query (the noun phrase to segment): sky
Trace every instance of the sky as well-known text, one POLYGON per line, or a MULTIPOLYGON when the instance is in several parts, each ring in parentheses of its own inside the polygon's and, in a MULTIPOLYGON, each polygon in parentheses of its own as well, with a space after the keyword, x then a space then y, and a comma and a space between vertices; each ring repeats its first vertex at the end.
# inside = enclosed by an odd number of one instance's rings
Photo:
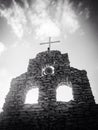
MULTIPOLYGON (((0 0, 0 106, 1 110, 5 100, 5 98, 10 88, 10 83, 12 78, 14 78, 27 71, 28 64, 29 60, 35 57, 37 53, 47 50, 48 45, 41 46, 40 43, 50 40, 47 38, 52 37, 52 40, 60 40, 61 43, 53 44, 51 50, 58 50, 62 53, 68 53, 71 66, 77 68, 81 70, 84 69, 86 70, 96 103, 98 103, 98 79, 97 81, 98 75, 98 42, 97 44, 98 38, 98 1, 96 0, 0 0)), ((66 95, 63 92, 62 90, 62 95, 66 95)))

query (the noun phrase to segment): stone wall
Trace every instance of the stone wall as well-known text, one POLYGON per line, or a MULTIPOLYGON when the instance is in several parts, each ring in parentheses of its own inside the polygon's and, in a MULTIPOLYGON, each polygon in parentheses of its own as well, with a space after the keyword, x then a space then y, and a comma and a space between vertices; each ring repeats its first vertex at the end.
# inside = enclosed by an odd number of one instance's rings
POLYGON ((27 72, 16 78, 12 80, 10 90, 5 100, 5 103, 3 109, 4 111, 1 116, 1 124, 5 124, 1 127, 9 125, 10 122, 12 118, 14 119, 13 124, 12 122, 14 128, 16 122, 17 126, 22 127, 27 123, 27 127, 32 126, 32 127, 38 129, 36 128, 41 129, 41 127, 44 129, 57 129, 57 125, 60 129, 70 128, 81 129, 83 124, 85 124, 85 120, 89 118, 90 116, 89 124, 90 126, 90 120, 92 121, 91 122, 97 124, 94 119, 98 119, 95 115, 96 111, 98 113, 97 109, 98 107, 95 103, 95 102, 87 76, 87 72, 84 70, 79 70, 70 66, 70 64, 67 53, 63 54, 62 54, 58 51, 47 51, 38 54, 35 59, 30 59, 29 64, 27 71, 27 72), (71 84, 74 100, 66 103, 62 102, 57 102, 56 99, 56 90, 59 84, 63 84, 61 83, 70 84, 71 84), (24 104, 27 92, 34 87, 38 87, 39 89, 39 95, 38 104, 32 105, 26 105, 24 104), (6 120, 6 116, 8 119, 7 121, 3 121, 6 120), (78 120, 78 125, 77 123, 78 120), (21 121, 21 126, 20 124, 21 121))

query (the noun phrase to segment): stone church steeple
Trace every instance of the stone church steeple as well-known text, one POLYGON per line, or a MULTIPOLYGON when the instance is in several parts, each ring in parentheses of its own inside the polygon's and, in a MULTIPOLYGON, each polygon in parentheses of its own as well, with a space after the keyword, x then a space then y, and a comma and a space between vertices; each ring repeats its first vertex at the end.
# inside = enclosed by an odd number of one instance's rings
POLYGON ((45 51, 47 52, 42 52, 38 54, 37 54, 36 58, 32 59, 30 59, 28 68, 26 73, 12 80, 10 92, 8 93, 5 104, 4 105, 4 110, 9 110, 13 108, 15 110, 21 109, 21 108, 24 104, 27 92, 34 87, 38 87, 39 89, 39 96, 38 103, 41 107, 46 108, 46 107, 49 108, 49 106, 58 104, 57 103, 56 100, 56 90, 59 84, 63 83, 64 84, 71 84, 71 85, 73 92, 74 102, 79 103, 89 104, 93 104, 95 103, 90 86, 89 81, 87 77, 87 74, 85 70, 79 70, 72 67, 70 67, 70 61, 69 63, 68 53, 62 54, 58 51, 49 51, 51 52, 45 51))
POLYGON ((51 50, 43 52, 37 54, 35 58, 29 60, 29 64, 27 70, 27 72, 13 79, 12 78, 10 90, 6 97, 4 106, 3 107, 3 112, 0 119, 0 128, 6 130, 8 130, 8 128, 12 130, 18 129, 20 130, 24 129, 25 130, 29 129, 42 130, 46 129, 53 130, 67 129, 68 130, 72 129, 72 130, 76 129, 80 130, 80 129, 84 130, 88 128, 89 126, 89 130, 91 130, 97 126, 98 128, 97 118, 98 120, 98 107, 95 103, 94 97, 92 93, 89 81, 87 76, 87 72, 85 70, 81 70, 74 68, 70 66, 70 62, 67 53, 63 54, 59 51, 55 50, 51 50), (66 85, 66 87, 71 87, 72 89, 73 96, 74 100, 67 102, 58 102, 56 99, 56 91, 58 87, 61 83, 66 85), (26 94, 27 96, 28 91, 32 89, 33 88, 39 88, 39 91, 38 104, 34 104, 30 105, 25 104, 26 94), (88 121, 88 125, 86 125, 86 121, 88 121))

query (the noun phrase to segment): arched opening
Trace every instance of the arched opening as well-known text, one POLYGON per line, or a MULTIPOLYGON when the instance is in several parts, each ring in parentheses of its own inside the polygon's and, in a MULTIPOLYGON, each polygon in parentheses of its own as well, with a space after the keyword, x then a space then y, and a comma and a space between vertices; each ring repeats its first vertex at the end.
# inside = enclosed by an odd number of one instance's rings
POLYGON ((69 100, 73 100, 73 97, 72 88, 68 86, 63 84, 64 85, 61 85, 57 88, 56 95, 57 93, 56 97, 57 101, 66 102, 71 101, 69 100))
POLYGON ((38 103, 38 101, 39 89, 37 88, 33 88, 35 89, 32 89, 27 93, 25 101, 25 104, 33 104, 38 103))

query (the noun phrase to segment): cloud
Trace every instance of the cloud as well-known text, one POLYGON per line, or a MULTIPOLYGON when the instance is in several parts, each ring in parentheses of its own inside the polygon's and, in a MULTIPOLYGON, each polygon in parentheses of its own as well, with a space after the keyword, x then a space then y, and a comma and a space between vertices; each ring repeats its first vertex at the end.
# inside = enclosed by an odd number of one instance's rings
POLYGON ((57 24, 50 19, 46 18, 48 19, 43 19, 43 21, 42 22, 36 30, 36 36, 37 38, 45 36, 43 37, 49 37, 50 36, 55 37, 60 35, 60 30, 57 24))
POLYGON ((12 0, 0 0, 0 7, 2 8, 6 7, 7 8, 11 6, 12 0))
POLYGON ((18 5, 14 0, 13 0, 13 6, 9 8, 6 9, 6 8, 3 10, 1 10, 1 16, 5 17, 7 21, 7 22, 12 28, 16 35, 20 38, 23 36, 25 25, 26 21, 25 16, 23 9, 19 6, 18 5))
POLYGON ((37 0, 33 1, 29 0, 12 0, 12 2, 10 8, 4 8, 0 10, 1 16, 6 18, 7 22, 12 28, 15 34, 20 38, 21 38, 25 35, 23 34, 27 34, 31 33, 32 35, 35 34, 35 37, 39 38, 44 37, 54 36, 57 37, 63 34, 64 35, 66 36, 75 32, 80 26, 76 15, 72 5, 69 1, 70 0, 59 0, 61 1, 55 0, 37 0))
POLYGON ((2 42, 0 42, 0 56, 6 49, 6 48, 2 42))

